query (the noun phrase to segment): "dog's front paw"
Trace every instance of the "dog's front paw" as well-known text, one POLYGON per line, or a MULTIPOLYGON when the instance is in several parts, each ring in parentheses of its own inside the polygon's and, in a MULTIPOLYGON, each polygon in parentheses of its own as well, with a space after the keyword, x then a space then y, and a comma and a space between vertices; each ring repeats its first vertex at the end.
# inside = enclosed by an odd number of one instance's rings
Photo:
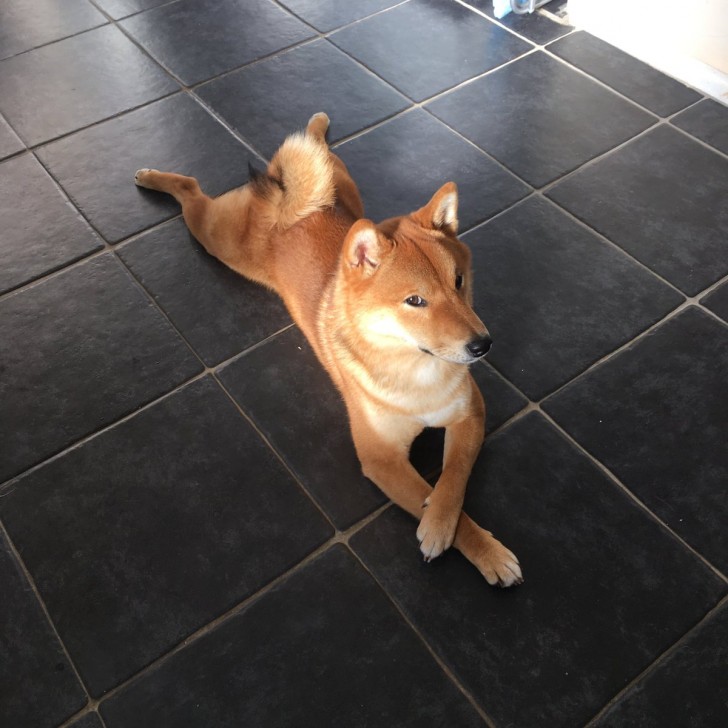
POLYGON ((421 519, 417 532, 417 537, 420 543, 420 548, 427 562, 439 556, 453 544, 460 515, 459 511, 448 510, 439 506, 428 497, 424 505, 426 509, 421 519))
POLYGON ((488 532, 484 532, 487 536, 479 553, 474 563, 490 585, 503 587, 507 587, 523 583, 522 571, 517 557, 508 549, 488 532))
POLYGON ((147 168, 137 170, 135 174, 134 181, 137 186, 143 187, 147 187, 146 179, 149 173, 155 171, 147 168))

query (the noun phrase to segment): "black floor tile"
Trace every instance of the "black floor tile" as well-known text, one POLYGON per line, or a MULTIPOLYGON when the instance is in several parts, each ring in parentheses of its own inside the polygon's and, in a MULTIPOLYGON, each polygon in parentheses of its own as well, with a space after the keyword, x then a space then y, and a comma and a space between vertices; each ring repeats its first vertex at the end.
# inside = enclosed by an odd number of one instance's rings
POLYGON ((71 724, 68 728, 104 728, 97 713, 91 712, 71 724))
POLYGON ((217 112, 263 155, 270 158, 288 135, 305 127, 312 114, 325 110, 331 121, 328 137, 330 143, 361 130, 406 108, 410 104, 404 97, 366 71, 328 42, 321 40, 267 60, 214 81, 198 89, 199 96, 217 112))
POLYGON ((313 30, 269 0, 180 0, 176 2, 136 15, 122 22, 122 26, 134 36, 149 52, 188 86, 198 83, 314 36, 313 30))
POLYGON ((684 728, 718 728, 726 723, 728 700, 728 682, 725 678, 728 661, 728 607, 724 605, 721 609, 693 631, 687 639, 653 671, 628 690, 622 698, 593 724, 596 728, 622 728, 626 726, 637 728, 680 726, 684 728))
POLYGON ((293 328, 220 370, 219 377, 223 384, 254 421, 259 429, 273 445, 338 528, 344 530, 385 502, 386 498, 376 486, 363 476, 350 434, 345 407, 339 393, 318 361, 301 331, 293 328))
POLYGON ((452 0, 414 0, 333 34, 331 40, 415 101, 420 101, 510 60, 531 49, 527 43, 452 0))
MULTIPOLYGON (((542 45, 562 36, 573 30, 571 26, 556 22, 538 13, 520 15, 512 12, 497 21, 504 26, 537 44, 542 45)), ((476 8, 490 17, 494 19, 493 0, 466 0, 467 4, 476 8)))
POLYGON ((676 292, 545 200, 534 197, 464 236, 473 253, 475 308, 493 336, 493 347, 487 359, 533 400, 538 400, 660 319, 684 299, 676 292))
POLYGON ((102 247, 102 243, 79 214, 63 196, 41 165, 30 155, 24 155, 0 164, 0 199, 4 200, 0 213, 0 256, 3 262, 0 268, 0 292, 7 291, 102 247))
POLYGON ((116 28, 107 26, 10 58, 0 62, 0 110, 26 143, 34 145, 57 137, 173 92, 179 87, 169 76, 116 28))
POLYGON ((0 600, 0 645, 2 649, 0 664, 0 714, 3 724, 13 728, 53 728, 84 706, 86 698, 60 645, 45 617, 37 600, 14 558, 4 537, 0 533, 0 586, 3 596, 0 600))
POLYGON ((728 323, 728 282, 725 282, 701 300, 701 303, 726 321, 728 323))
POLYGON ((222 625, 101 705, 101 713, 109 728, 138 728, 167 725, 184 728, 230 725, 259 727, 340 726, 480 726, 485 725, 459 690, 448 679, 397 613, 387 598, 343 546, 336 546, 222 625))
POLYGON ((139 188, 133 183, 136 169, 146 167, 195 176, 206 193, 214 196, 247 182, 247 160, 255 159, 251 152, 238 141, 199 104, 185 94, 179 94, 48 145, 38 151, 38 156, 64 188, 82 212, 108 241, 115 242, 180 213, 180 206, 168 195, 139 188))
POLYGON ((361 19, 399 3, 402 0, 358 0, 354 3, 338 0, 281 0, 281 4, 321 32, 327 32, 341 26, 361 19))
POLYGON ((728 207, 724 204, 728 194, 728 161, 669 126, 661 126, 553 187, 547 194, 645 264, 689 295, 694 295, 728 273, 728 207))
POLYGON ((654 512, 689 543, 724 572, 728 572, 728 503, 725 498, 725 485, 728 480, 728 449, 724 446, 728 424, 728 381, 724 375, 728 366, 728 328, 696 308, 690 308, 661 326, 645 338, 567 387, 545 403, 544 408, 588 450, 603 463, 654 512))
POLYGON ((548 50, 606 84, 612 88, 660 116, 668 116, 699 100, 701 95, 688 87, 598 38, 583 31, 579 31, 550 45, 548 50))
POLYGON ((622 142, 651 125, 656 119, 574 70, 541 52, 536 52, 430 103, 427 109, 477 144, 534 186, 542 186, 622 142))
POLYGON ((418 109, 342 145, 335 150, 346 164, 362 195, 366 215, 376 221, 414 211, 424 205, 441 185, 451 179, 458 184, 460 229, 465 230, 499 212, 528 193, 528 187, 473 146, 459 137, 426 112, 418 109))
POLYGON ((22 142, 4 119, 0 116, 0 160, 24 150, 24 146, 22 142))
POLYGON ((170 0, 95 0, 97 5, 114 19, 119 19, 134 13, 150 9, 170 2, 170 0))
POLYGON ((523 585, 509 590, 493 590, 461 555, 449 552, 429 565, 423 562, 416 544, 414 520, 392 507, 351 538, 352 546, 379 581, 497 725, 540 726, 581 726, 709 610, 726 590, 725 584, 650 518, 540 416, 534 412, 489 439, 476 465, 466 501, 466 510, 518 554, 526 577, 523 585))
POLYGON ((16 474, 174 387, 203 368, 200 363, 112 256, 98 257, 0 302, 0 371, 4 371, 0 384, 0 442, 0 481, 16 474))
POLYGON ((178 219, 147 233, 118 250, 120 257, 146 289, 151 293, 173 323, 209 367, 236 354, 290 324, 291 320, 278 296, 232 271, 207 253, 188 231, 183 221, 178 219))
POLYGON ((673 118, 671 123, 728 155, 728 107, 711 99, 705 99, 673 118))
POLYGON ((0 515, 37 585, 58 630, 92 695, 97 696, 127 677, 297 563, 334 532, 212 378, 195 383, 20 480, 0 501, 0 515))
POLYGON ((64 0, 61 11, 56 0, 3 0, 0 28, 0 59, 8 57, 106 23, 106 19, 88 0, 64 0))

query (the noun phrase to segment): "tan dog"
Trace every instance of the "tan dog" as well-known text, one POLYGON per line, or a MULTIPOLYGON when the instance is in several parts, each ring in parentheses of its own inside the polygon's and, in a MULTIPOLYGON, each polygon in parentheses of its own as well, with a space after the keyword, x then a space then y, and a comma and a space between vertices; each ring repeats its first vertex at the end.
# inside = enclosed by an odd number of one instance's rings
POLYGON ((277 291, 346 401, 354 443, 364 472, 390 498, 420 521, 417 536, 426 560, 436 557, 453 544, 478 568, 490 584, 509 586, 523 581, 516 556, 462 512, 466 484, 484 437, 485 408, 482 397, 466 366, 488 352, 491 337, 472 309, 470 252, 457 238, 457 190, 454 183, 446 183, 423 208, 406 216, 390 219, 377 225, 364 218, 360 195, 343 162, 330 151, 324 137, 330 120, 321 112, 311 117, 305 133, 291 135, 276 153, 265 174, 252 172, 250 183, 213 200, 202 193, 195 178, 145 169, 136 172, 137 185, 171 194, 181 203, 187 227, 208 252, 244 276, 277 291), (443 471, 433 490, 407 459, 412 441, 426 426, 446 428, 443 471))

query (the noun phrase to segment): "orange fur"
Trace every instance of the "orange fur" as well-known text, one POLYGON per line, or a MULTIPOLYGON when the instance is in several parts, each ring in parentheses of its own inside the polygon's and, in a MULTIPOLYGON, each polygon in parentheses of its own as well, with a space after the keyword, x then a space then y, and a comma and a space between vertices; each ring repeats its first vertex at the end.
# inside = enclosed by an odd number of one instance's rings
POLYGON ((466 366, 483 354, 489 344, 486 328, 472 310, 470 252, 457 238, 457 189, 453 182, 443 186, 423 209, 376 224, 363 218, 363 208, 357 188, 340 159, 330 152, 324 139, 329 117, 316 113, 304 133, 290 136, 272 159, 266 171, 241 188, 212 199, 203 194, 194 178, 142 169, 136 175, 137 185, 170 193, 182 204, 184 218, 192 233, 209 252, 236 271, 277 291, 346 401, 352 435, 363 471, 395 502, 420 520, 417 536, 426 559, 432 559, 454 544, 481 572, 490 583, 506 586, 522 581, 517 557, 461 511, 466 483, 484 438, 485 404, 466 366), (443 471, 433 490, 408 461, 410 444, 425 426, 446 427, 443 471))

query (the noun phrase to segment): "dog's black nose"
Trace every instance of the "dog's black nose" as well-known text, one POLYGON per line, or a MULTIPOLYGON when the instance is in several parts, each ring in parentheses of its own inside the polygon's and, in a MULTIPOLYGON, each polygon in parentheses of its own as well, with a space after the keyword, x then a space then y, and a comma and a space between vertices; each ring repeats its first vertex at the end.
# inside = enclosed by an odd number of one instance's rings
POLYGON ((492 341, 491 336, 488 335, 474 339, 465 346, 470 354, 475 357, 481 357, 485 355, 491 347, 492 341))

